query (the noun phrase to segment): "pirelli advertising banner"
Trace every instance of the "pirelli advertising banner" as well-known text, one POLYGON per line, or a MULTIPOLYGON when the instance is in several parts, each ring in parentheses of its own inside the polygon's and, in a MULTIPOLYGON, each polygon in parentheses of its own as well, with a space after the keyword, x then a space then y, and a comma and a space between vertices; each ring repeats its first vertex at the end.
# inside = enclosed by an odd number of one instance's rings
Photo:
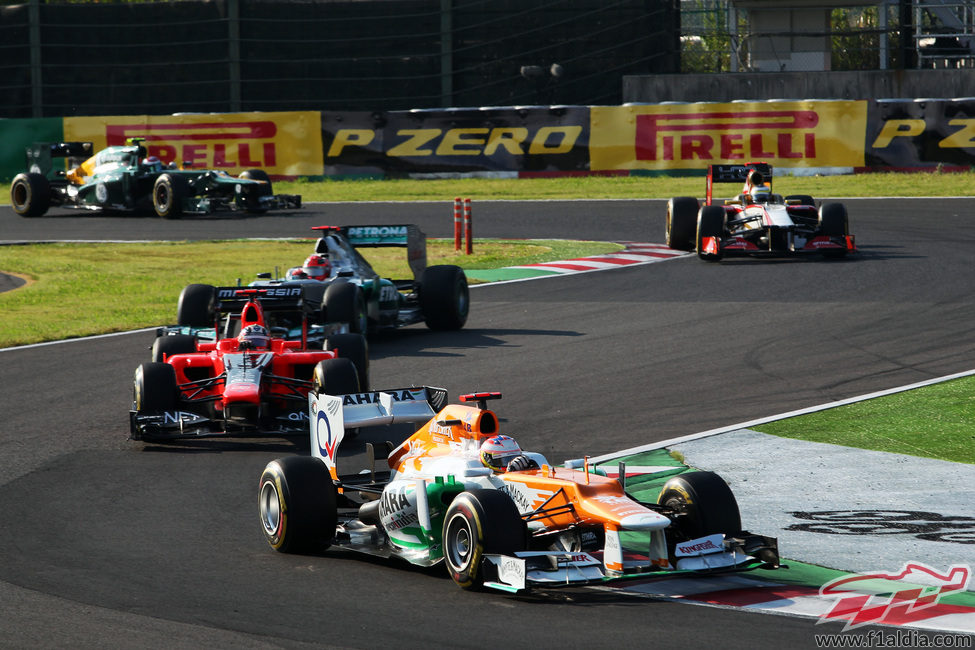
POLYGON ((326 175, 369 174, 438 174, 484 172, 567 172, 588 170, 589 157, 589 106, 558 106, 554 107, 440 109, 367 113, 325 112, 322 121, 326 175))
POLYGON ((759 160, 781 167, 840 168, 862 167, 865 163, 863 142, 867 119, 866 101, 785 101, 636 105, 591 108, 590 167, 591 171, 614 170, 700 170, 712 163, 759 160))
POLYGON ((895 99, 870 101, 869 122, 866 145, 866 165, 868 169, 924 169, 939 166, 955 169, 968 169, 975 166, 975 98, 960 99, 921 99, 909 100, 895 99))
POLYGON ((223 170, 235 175, 247 169, 260 168, 275 177, 321 176, 322 169, 321 113, 308 112, 197 114, 79 117, 64 118, 64 138, 69 141, 91 141, 96 151, 108 146, 125 144, 126 140, 133 137, 143 138, 149 156, 157 156, 164 162, 188 163, 194 168, 223 170))

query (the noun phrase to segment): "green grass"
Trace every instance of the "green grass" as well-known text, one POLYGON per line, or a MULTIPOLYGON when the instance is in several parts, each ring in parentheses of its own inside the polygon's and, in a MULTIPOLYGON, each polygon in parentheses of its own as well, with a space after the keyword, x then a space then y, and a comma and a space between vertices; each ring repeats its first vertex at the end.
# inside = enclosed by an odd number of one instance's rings
MULTIPOLYGON (((275 192, 301 194, 304 201, 414 201, 418 200, 451 201, 455 198, 524 200, 535 199, 594 199, 617 198, 645 199, 650 198, 664 199, 676 196, 703 196, 706 189, 703 172, 694 176, 663 177, 659 176, 608 177, 596 176, 527 179, 341 180, 275 182, 275 192)), ((778 175, 773 184, 776 191, 785 194, 808 194, 814 197, 931 196, 975 196, 975 172, 957 173, 879 173, 833 176, 790 177, 778 175)), ((717 185, 716 194, 723 197, 735 194, 740 189, 733 184, 717 185)))
MULTIPOLYGON (((239 277, 246 285, 258 272, 273 271, 276 265, 282 275, 289 267, 299 265, 313 248, 313 239, 277 241, 229 241, 114 244, 77 243, 0 246, 0 270, 27 278, 28 284, 16 290, 0 293, 0 347, 5 347, 161 325, 175 322, 177 297, 184 286, 197 282, 232 286, 239 277), (187 261, 207 260, 205 264, 187 261)), ((475 240, 473 256, 455 253, 452 240, 429 240, 428 245, 428 264, 451 263, 470 269, 486 269, 603 253, 620 249, 616 244, 601 242, 524 241, 475 240)), ((369 250, 368 259, 381 276, 397 278, 410 278, 404 249, 369 250)))
POLYGON ((778 421, 754 427, 757 431, 782 437, 975 464, 975 377, 967 377, 778 421))

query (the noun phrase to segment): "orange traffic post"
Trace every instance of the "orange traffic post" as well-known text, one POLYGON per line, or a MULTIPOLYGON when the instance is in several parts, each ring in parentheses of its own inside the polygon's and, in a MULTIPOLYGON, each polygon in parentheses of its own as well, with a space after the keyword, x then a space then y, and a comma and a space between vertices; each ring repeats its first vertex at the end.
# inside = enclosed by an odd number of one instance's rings
POLYGON ((466 244, 466 255, 473 255, 472 226, 472 218, 471 199, 467 197, 464 201, 464 224, 466 244))
POLYGON ((461 249, 462 225, 462 199, 458 197, 454 199, 454 238, 455 250, 459 251, 461 249))

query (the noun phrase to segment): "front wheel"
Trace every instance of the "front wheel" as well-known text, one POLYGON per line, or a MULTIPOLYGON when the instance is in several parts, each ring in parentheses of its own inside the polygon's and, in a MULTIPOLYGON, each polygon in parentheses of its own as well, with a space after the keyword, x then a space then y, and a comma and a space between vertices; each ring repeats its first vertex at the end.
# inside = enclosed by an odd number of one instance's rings
POLYGON ((442 533, 444 557, 448 571, 454 581, 463 589, 477 589, 484 583, 481 567, 484 554, 511 554, 527 547, 527 528, 511 498, 502 492, 491 489, 476 489, 459 494, 451 503, 446 512, 442 533))
POLYGON ((157 178, 153 187, 152 196, 153 208, 159 217, 167 219, 177 219, 183 214, 183 201, 188 193, 187 181, 184 177, 174 174, 164 173, 157 178))
POLYGON ((469 309, 469 289, 466 276, 461 268, 453 265, 435 265, 425 269, 420 277, 419 296, 420 307, 427 326, 435 330, 457 330, 463 327, 468 317, 469 309))
POLYGON ((323 298, 324 316, 326 324, 331 323, 347 324, 350 332, 365 335, 368 330, 368 316, 362 289, 355 283, 343 281, 337 281, 330 284, 326 290, 323 298))
MULTIPOLYGON (((840 203, 826 203, 821 206, 819 214, 819 231, 821 235, 833 238, 841 237, 845 238, 849 231, 848 220, 848 214, 844 204, 840 203)), ((823 250, 824 257, 833 258, 843 258, 848 251, 844 249, 829 249, 823 250)))
POLYGON ((254 185, 250 184, 242 189, 245 199, 244 203, 246 212, 253 214, 262 214, 267 212, 267 208, 261 205, 261 197, 273 195, 273 190, 269 175, 263 169, 249 169, 242 172, 238 177, 247 180, 258 181, 259 183, 254 185))
POLYGON ((173 411, 177 408, 179 396, 179 389, 174 368, 168 364, 158 362, 142 363, 135 371, 133 391, 134 395, 134 408, 140 414, 173 411))
POLYGON ((313 390, 320 394, 337 395, 352 394, 360 392, 360 383, 357 371, 352 361, 346 358, 337 357, 330 359, 326 359, 316 364, 313 373, 313 390))
POLYGON ((668 200, 665 228, 666 243, 671 249, 688 251, 693 250, 697 216, 699 211, 699 201, 693 197, 675 197, 668 200))
POLYGON ((320 459, 306 456, 294 456, 270 461, 261 475, 259 491, 259 508, 263 534, 267 542, 274 550, 285 553, 297 553, 324 550, 331 544, 335 534, 337 522, 337 491, 327 467, 320 459))
POLYGON ((714 206, 703 206, 698 215, 696 241, 697 254, 704 261, 719 261, 722 256, 720 248, 720 240, 724 237, 725 223, 725 210, 720 206, 714 206))
POLYGON ((720 476, 712 472, 694 471, 677 475, 666 482, 658 498, 658 503, 674 511, 676 523, 676 534, 669 536, 673 542, 690 540, 716 533, 735 536, 741 532, 740 512, 735 498, 731 490, 720 476))

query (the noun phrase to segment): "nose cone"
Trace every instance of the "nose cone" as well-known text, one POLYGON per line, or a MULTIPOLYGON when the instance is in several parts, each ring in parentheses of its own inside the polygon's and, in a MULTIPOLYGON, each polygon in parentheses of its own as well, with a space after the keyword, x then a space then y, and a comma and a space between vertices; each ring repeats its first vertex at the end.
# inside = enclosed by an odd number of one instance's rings
POLYGON ((260 389, 259 385, 248 382, 240 382, 226 386, 224 393, 224 402, 228 404, 235 403, 239 403, 260 404, 260 389))

